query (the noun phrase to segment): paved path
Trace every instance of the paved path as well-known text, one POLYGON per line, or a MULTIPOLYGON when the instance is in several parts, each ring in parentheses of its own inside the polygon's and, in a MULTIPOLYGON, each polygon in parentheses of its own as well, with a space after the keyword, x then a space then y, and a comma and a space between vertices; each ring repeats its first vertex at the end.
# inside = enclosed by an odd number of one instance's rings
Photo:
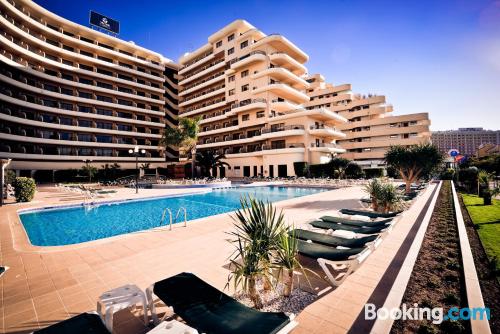
MULTIPOLYGON (((224 268, 233 249, 227 241, 227 232, 232 229, 232 221, 227 214, 209 217, 188 223, 188 227, 176 227, 172 230, 149 230, 86 243, 76 246, 46 247, 35 247, 30 245, 16 213, 18 209, 53 204, 75 203, 82 200, 53 190, 43 189, 37 195, 34 202, 26 204, 13 204, 0 208, 0 263, 12 267, 0 280, 0 333, 21 333, 30 331, 88 310, 95 310, 97 297, 104 291, 128 283, 132 283, 144 288, 156 281, 183 271, 193 272, 208 282, 221 289, 225 287, 228 271, 224 268)), ((361 307, 370 295, 412 224, 428 194, 429 189, 405 215, 379 249, 372 254, 359 270, 348 278, 341 287, 325 295, 307 308, 298 316, 299 326, 293 333, 314 333, 345 332, 357 316, 361 307)), ((280 202, 276 205, 284 209, 287 221, 297 226, 309 220, 345 207, 357 207, 359 198, 364 195, 361 187, 349 187, 280 202)), ((138 318, 119 314, 115 319, 115 333, 141 333, 147 331, 138 318)), ((171 193, 172 190, 141 190, 141 196, 171 193)), ((131 189, 126 189, 115 195, 115 199, 135 197, 131 189)))

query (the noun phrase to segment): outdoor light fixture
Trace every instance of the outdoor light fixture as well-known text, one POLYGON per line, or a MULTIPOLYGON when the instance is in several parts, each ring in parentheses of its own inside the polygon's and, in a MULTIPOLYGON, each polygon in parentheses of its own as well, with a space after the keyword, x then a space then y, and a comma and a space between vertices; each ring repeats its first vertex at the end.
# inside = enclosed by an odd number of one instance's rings
POLYGON ((146 151, 145 149, 140 150, 138 145, 136 145, 133 149, 129 149, 129 154, 130 154, 136 158, 136 175, 135 182, 136 194, 138 194, 138 184, 139 176, 138 159, 141 154, 143 155, 147 152, 146 151))

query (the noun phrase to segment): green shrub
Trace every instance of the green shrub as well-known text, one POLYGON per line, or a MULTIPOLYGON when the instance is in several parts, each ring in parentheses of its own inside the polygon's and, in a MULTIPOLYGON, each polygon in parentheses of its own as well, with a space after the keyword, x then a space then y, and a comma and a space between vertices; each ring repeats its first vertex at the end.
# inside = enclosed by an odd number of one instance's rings
POLYGON ((443 180, 453 180, 455 175, 455 170, 452 168, 447 168, 447 169, 441 172, 440 179, 443 180))
POLYGON ((351 162, 350 161, 345 169, 345 176, 348 178, 352 179, 356 179, 364 177, 364 173, 360 165, 352 161, 351 162))
POLYGON ((13 186, 15 190, 15 197, 17 202, 30 202, 33 198, 35 193, 36 187, 34 179, 25 177, 17 177, 14 181, 13 186))
POLYGON ((5 170, 5 179, 4 177, 5 184, 11 184, 11 186, 14 182, 16 177, 16 173, 12 170, 5 170))
POLYGON ((303 177, 308 175, 309 171, 307 162, 294 162, 294 170, 297 177, 303 177))
POLYGON ((369 179, 373 178, 377 178, 382 177, 384 173, 382 168, 369 168, 364 170, 365 176, 365 178, 369 179))

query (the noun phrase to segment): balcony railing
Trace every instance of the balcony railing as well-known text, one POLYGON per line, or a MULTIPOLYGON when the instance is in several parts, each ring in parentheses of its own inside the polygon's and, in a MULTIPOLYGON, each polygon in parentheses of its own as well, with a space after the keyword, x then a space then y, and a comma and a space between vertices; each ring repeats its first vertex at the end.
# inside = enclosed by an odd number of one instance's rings
POLYGON ((208 94, 221 89, 225 87, 225 84, 221 84, 204 91, 200 93, 193 95, 186 99, 185 99, 179 103, 181 103, 186 102, 194 99, 208 94))
POLYGON ((224 72, 221 72, 217 73, 208 77, 189 86, 186 86, 184 90, 185 91, 189 90, 190 89, 200 85, 204 83, 220 76, 224 75, 224 72))
POLYGON ((233 109, 244 106, 257 103, 266 103, 267 101, 266 99, 262 98, 259 98, 255 99, 251 99, 238 102, 231 105, 231 109, 233 109))
POLYGON ((279 149, 298 148, 305 148, 305 144, 303 143, 288 143, 290 144, 280 145, 275 145, 277 146, 269 145, 264 145, 262 146, 262 150, 274 150, 279 149))
POLYGON ((223 58, 222 58, 208 64, 200 68, 196 71, 191 73, 188 75, 184 76, 182 80, 181 81, 189 78, 205 70, 218 64, 225 61, 224 60, 223 58))
POLYGON ((205 58, 206 57, 210 56, 214 52, 211 50, 197 57, 182 67, 180 70, 182 70, 188 67, 205 58))
POLYGON ((322 124, 317 124, 319 125, 311 125, 310 128, 311 130, 320 129, 324 129, 328 130, 339 131, 337 128, 322 124))
POLYGON ((249 57, 256 54, 266 55, 266 52, 258 50, 257 51, 253 51, 246 55, 239 58, 236 58, 230 61, 229 64, 230 65, 232 65, 249 57))
POLYGON ((339 148, 341 147, 336 144, 332 143, 311 143, 311 147, 318 147, 335 148, 339 148))
POLYGON ((305 129, 304 125, 285 125, 287 126, 283 126, 275 128, 263 128, 261 131, 262 134, 278 132, 282 131, 293 130, 303 130, 305 129))

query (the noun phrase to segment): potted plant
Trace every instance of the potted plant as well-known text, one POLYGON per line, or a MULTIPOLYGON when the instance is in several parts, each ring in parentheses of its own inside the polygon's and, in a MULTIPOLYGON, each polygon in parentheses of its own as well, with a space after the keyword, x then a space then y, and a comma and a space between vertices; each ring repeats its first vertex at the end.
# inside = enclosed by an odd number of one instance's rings
POLYGON ((257 279, 266 274, 264 267, 261 264, 261 256, 258 245, 254 243, 250 243, 238 237, 236 244, 236 250, 234 256, 231 260, 231 272, 226 285, 227 287, 230 281, 234 281, 234 289, 237 290, 240 286, 243 292, 248 294, 256 309, 261 309, 263 305, 262 299, 256 287, 257 279))
POLYGON ((364 190, 364 191, 370 195, 372 209, 377 212, 378 210, 379 212, 379 198, 381 195, 382 185, 379 179, 375 178, 369 181, 369 183, 365 185, 364 190))
POLYGON ((399 203, 401 199, 398 193, 396 188, 393 184, 389 183, 381 184, 378 196, 379 206, 383 213, 387 213, 394 209, 395 206, 399 203))

